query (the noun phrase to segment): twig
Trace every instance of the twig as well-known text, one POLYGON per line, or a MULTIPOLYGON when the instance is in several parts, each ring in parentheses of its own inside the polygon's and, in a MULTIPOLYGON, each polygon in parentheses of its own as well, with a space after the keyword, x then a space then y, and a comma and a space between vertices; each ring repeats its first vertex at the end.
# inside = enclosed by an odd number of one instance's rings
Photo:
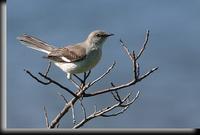
MULTIPOLYGON (((114 91, 111 91, 111 93, 115 100, 119 102, 123 102, 122 101, 117 90, 115 91, 114 92, 116 93, 116 97, 115 94, 112 92, 114 91)), ((114 82, 111 82, 111 86, 114 87, 116 86, 112 83, 114 82)))
POLYGON ((49 62, 48 66, 44 75, 47 76, 48 72, 49 73, 51 65, 51 62, 49 62))
POLYGON ((151 74, 159 68, 160 67, 156 67, 154 68, 153 68, 149 71, 143 75, 139 78, 138 77, 138 82, 142 80, 151 74))
POLYGON ((49 81, 47 82, 42 81, 35 76, 28 70, 24 69, 24 71, 28 74, 34 79, 40 83, 46 85, 53 83, 60 87, 61 88, 65 90, 75 97, 77 97, 77 95, 70 90, 66 87, 65 87, 56 81, 47 76, 46 76, 41 73, 38 74, 47 80, 49 81))
POLYGON ((85 92, 84 97, 89 97, 98 95, 106 93, 117 90, 121 90, 121 89, 129 87, 139 82, 145 78, 158 69, 158 67, 152 69, 151 70, 141 77, 136 80, 133 80, 127 83, 123 84, 113 87, 101 90, 97 90, 96 92, 90 93, 86 93, 85 92))
MULTIPOLYGON (((71 78, 70 77, 69 81, 74 84, 76 88, 80 89, 80 87, 78 83, 71 78)), ((72 75, 77 76, 75 74, 72 75)))
MULTIPOLYGON (((121 114, 127 110, 130 106, 130 104, 132 104, 139 96, 139 92, 140 94, 139 90, 133 100, 127 103, 124 108, 116 113, 110 114, 104 114, 101 116, 106 117, 117 116, 117 115, 121 114)), ((127 99, 128 99, 128 98, 127 97, 127 99)))
MULTIPOLYGON (((114 109, 121 106, 121 104, 119 101, 117 104, 113 105, 110 107, 106 107, 98 111, 94 110, 96 111, 90 115, 85 119, 84 119, 73 127, 74 129, 78 128, 82 126, 89 121, 95 118, 100 116, 105 117, 106 117, 105 113, 109 112, 114 109)), ((139 95, 139 91, 138 91, 134 99, 130 102, 126 104, 125 108, 123 108, 120 112, 112 114, 109 116, 114 116, 118 115, 122 113, 126 110, 127 110, 128 106, 129 106, 137 99, 139 95)), ((124 102, 128 99, 131 94, 130 93, 121 101, 124 102)))
POLYGON ((84 106, 81 99, 79 99, 81 106, 84 116, 84 118, 85 120, 87 116, 85 107, 84 106))
POLYGON ((73 123, 74 125, 76 123, 74 110, 74 106, 75 105, 71 104, 72 113, 73 123))
POLYGON ((111 90, 112 97, 113 96, 116 101, 120 101, 119 100, 111 90))
POLYGON ((55 128, 56 126, 64 115, 67 113, 72 106, 71 104, 73 104, 79 99, 77 98, 73 98, 72 100, 65 104, 64 108, 60 111, 57 115, 51 122, 49 126, 49 128, 55 128))
POLYGON ((133 56, 132 55, 126 46, 124 42, 120 39, 120 42, 122 46, 128 55, 131 60, 132 62, 133 60, 133 56))
POLYGON ((49 123, 47 110, 46 109, 44 105, 44 113, 45 117, 46 127, 49 127, 49 123))
POLYGON ((134 51, 133 50, 131 54, 124 42, 120 39, 121 44, 124 49, 128 55, 131 61, 132 61, 133 67, 134 77, 136 81, 138 77, 137 74, 137 61, 136 56, 134 51))
POLYGON ((116 116, 120 114, 121 114, 127 110, 129 106, 126 106, 126 107, 116 113, 110 114, 102 114, 101 116, 105 117, 109 117, 116 116))
POLYGON ((84 77, 84 81, 86 81, 86 80, 89 76, 91 74, 91 70, 89 70, 88 73, 86 73, 84 77))
POLYGON ((140 75, 140 68, 139 63, 136 63, 137 73, 138 78, 140 75))
POLYGON ((68 102, 64 95, 58 92, 58 95, 62 97, 65 102, 65 103, 69 103, 68 102))
POLYGON ((134 73, 134 77, 136 81, 138 78, 138 74, 137 76, 138 73, 137 68, 138 70, 137 66, 137 62, 136 59, 137 61, 136 56, 134 51, 132 52, 133 60, 133 66, 134 70, 133 68, 134 73))
POLYGON ((38 74, 40 75, 46 79, 49 80, 50 83, 54 83, 55 84, 61 88, 65 90, 75 97, 77 97, 77 95, 70 90, 66 87, 65 87, 56 81, 52 79, 47 76, 46 76, 41 73, 38 74))
POLYGON ((141 56, 145 49, 149 39, 149 30, 147 30, 144 43, 143 42, 143 46, 140 51, 136 58, 136 60, 141 56))
POLYGON ((88 83, 87 87, 89 87, 95 84, 96 83, 108 74, 114 67, 116 63, 115 60, 112 65, 108 68, 106 72, 104 73, 99 77, 93 81, 89 83, 88 83))
POLYGON ((24 69, 24 71, 37 81, 42 84, 47 85, 51 83, 50 81, 46 82, 44 82, 39 79, 35 76, 28 70, 24 69))
MULTIPOLYGON (((83 83, 83 81, 78 75, 74 74, 73 75, 81 82, 79 83, 83 83)), ((77 84, 77 83, 76 82, 76 84, 77 84)))
POLYGON ((56 127, 57 128, 59 128, 60 124, 58 123, 56 127))

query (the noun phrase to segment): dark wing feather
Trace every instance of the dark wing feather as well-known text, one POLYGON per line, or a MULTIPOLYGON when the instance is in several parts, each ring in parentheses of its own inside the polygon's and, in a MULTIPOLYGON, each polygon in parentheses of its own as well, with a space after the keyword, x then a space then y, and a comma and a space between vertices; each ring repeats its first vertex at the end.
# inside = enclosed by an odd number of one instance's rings
POLYGON ((66 46, 68 47, 60 48, 56 49, 51 52, 47 57, 49 59, 53 60, 57 62, 69 62, 69 63, 78 61, 82 60, 86 57, 86 53, 85 48, 84 48, 80 46, 76 47, 78 46, 66 46))

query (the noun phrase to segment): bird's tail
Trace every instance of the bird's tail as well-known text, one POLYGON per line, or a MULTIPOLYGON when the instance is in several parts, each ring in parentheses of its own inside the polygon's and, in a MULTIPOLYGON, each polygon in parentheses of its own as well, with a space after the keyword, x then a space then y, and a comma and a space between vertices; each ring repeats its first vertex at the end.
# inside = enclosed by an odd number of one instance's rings
POLYGON ((19 37, 16 38, 23 44, 30 48, 43 52, 49 54, 52 50, 56 48, 57 47, 52 46, 45 42, 32 36, 30 36, 26 34, 23 35, 19 37))

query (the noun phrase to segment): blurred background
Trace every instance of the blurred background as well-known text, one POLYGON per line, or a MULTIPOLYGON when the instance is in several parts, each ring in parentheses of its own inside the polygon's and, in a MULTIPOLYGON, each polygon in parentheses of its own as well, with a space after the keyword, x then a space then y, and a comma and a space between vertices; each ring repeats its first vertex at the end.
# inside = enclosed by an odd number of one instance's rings
MULTIPOLYGON (((41 57, 45 55, 44 54, 25 47, 16 40, 16 37, 24 33, 30 34, 58 47, 83 41, 91 31, 99 29, 116 34, 109 38, 106 42, 103 49, 103 56, 99 64, 93 69, 89 81, 102 74, 112 63, 115 60, 117 64, 111 74, 87 91, 92 92, 98 89, 109 87, 111 81, 116 84, 120 84, 128 81, 132 78, 131 63, 128 57, 120 45, 119 39, 121 38, 127 45, 130 50, 139 51, 143 43, 146 30, 150 29, 150 36, 147 48, 140 60, 141 74, 146 72, 154 67, 159 66, 159 69, 147 78, 135 86, 120 91, 120 95, 124 95, 131 91, 135 93, 140 90, 140 96, 134 104, 124 113, 115 117, 105 118, 100 117, 85 124, 84 128, 196 128, 200 126, 200 61, 200 15, 200 0, 135 0, 78 0, 7 0, 7 103, 7 128, 45 128, 45 122, 43 108, 45 106, 48 112, 49 120, 52 120, 63 107, 64 103, 63 99, 58 95, 58 92, 66 96, 68 100, 71 98, 70 94, 53 85, 44 86, 37 82, 23 71, 27 69, 36 75, 39 72, 44 72, 49 62, 41 57)), ((88 115, 94 111, 94 104, 99 109, 108 105, 115 103, 110 93, 108 94, 86 99, 82 102, 87 110, 88 115)), ((71 89, 75 89, 73 85, 68 81, 62 71, 53 65, 50 71, 49 76, 55 79, 71 89)), ((60 128, 69 128, 73 127, 71 111, 60 122, 60 128)), ((79 102, 75 108, 75 114, 77 122, 84 118, 79 102)))

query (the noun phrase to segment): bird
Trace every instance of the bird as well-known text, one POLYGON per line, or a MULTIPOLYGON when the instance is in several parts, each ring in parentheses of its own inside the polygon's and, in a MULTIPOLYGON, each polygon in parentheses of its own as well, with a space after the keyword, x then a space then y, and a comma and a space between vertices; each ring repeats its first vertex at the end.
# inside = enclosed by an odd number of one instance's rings
POLYGON ((85 72, 90 70, 95 67, 100 60, 102 55, 102 47, 107 38, 114 35, 113 33, 109 33, 102 30, 96 30, 91 32, 83 42, 78 43, 64 46, 59 48, 49 44, 48 43, 41 40, 40 39, 30 35, 24 34, 21 36, 17 37, 17 41, 18 40, 23 44, 30 48, 47 54, 48 55, 43 57, 51 61, 58 67, 67 74, 67 79, 71 79, 72 74, 77 74, 85 72))

